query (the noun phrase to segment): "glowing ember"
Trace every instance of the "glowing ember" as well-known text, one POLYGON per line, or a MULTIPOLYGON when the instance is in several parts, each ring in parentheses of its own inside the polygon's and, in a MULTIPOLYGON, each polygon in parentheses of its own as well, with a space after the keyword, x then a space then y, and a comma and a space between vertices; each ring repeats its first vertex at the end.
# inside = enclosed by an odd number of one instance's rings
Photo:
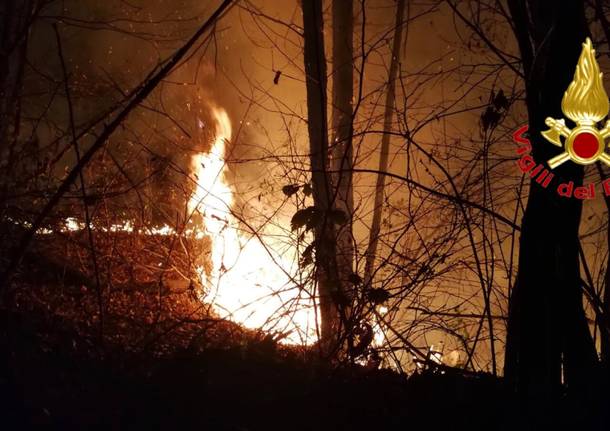
POLYGON ((250 328, 260 328, 285 335, 283 342, 297 344, 310 344, 317 340, 313 300, 292 282, 289 275, 297 261, 297 253, 295 249, 271 238, 277 238, 271 226, 254 236, 247 235, 240 227, 239 221, 230 213, 233 203, 233 189, 226 181, 225 147, 232 135, 230 119, 223 109, 212 109, 216 123, 216 136, 210 152, 195 155, 192 160, 193 177, 197 185, 189 204, 190 211, 199 211, 203 219, 203 229, 211 239, 211 271, 200 270, 203 284, 208 291, 205 300, 211 301, 218 313, 223 317, 229 318, 250 328))

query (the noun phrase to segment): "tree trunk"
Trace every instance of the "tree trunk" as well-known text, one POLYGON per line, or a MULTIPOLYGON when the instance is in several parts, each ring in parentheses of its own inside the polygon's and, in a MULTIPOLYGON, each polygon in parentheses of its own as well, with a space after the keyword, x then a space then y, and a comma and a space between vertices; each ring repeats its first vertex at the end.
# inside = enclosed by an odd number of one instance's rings
POLYGON ((343 211, 347 216, 348 222, 339 228, 337 232, 337 261, 339 278, 346 295, 350 298, 354 296, 346 290, 350 283, 350 279, 353 273, 354 249, 352 231, 352 220, 354 208, 352 181, 353 159, 352 136, 353 136, 352 105, 354 76, 353 71, 353 0, 333 0, 332 6, 333 40, 333 94, 332 127, 334 134, 332 142, 332 170, 337 173, 334 179, 336 191, 335 207, 343 211))
MULTIPOLYGON (((529 195, 522 223, 519 254, 519 267, 515 285, 510 301, 505 362, 505 376, 507 381, 526 403, 543 416, 561 395, 563 381, 572 395, 580 396, 590 390, 597 365, 597 355, 583 308, 578 252, 579 246, 578 232, 581 216, 582 200, 559 197, 555 189, 560 182, 573 181, 575 186, 582 184, 584 171, 582 167, 569 161, 553 171, 560 180, 547 189, 531 181, 529 195)), ((525 2, 510 0, 509 5, 522 58, 526 89, 526 97, 533 157, 538 162, 545 162, 558 153, 557 149, 542 138, 540 132, 547 129, 544 123, 546 117, 563 118, 561 103, 563 94, 572 80, 583 42, 588 34, 583 3, 579 1, 551 2, 532 0, 525 2)))
POLYGON ((0 144, 7 169, 2 173, 4 177, 0 179, 2 185, 0 193, 0 202, 3 208, 6 192, 6 187, 10 187, 10 182, 13 176, 14 160, 15 152, 19 144, 19 138, 21 122, 21 95, 31 21, 35 6, 31 0, 16 1, 8 0, 0 6, 0 13, 2 24, 0 32, 0 144))
MULTIPOLYGON (((604 327, 600 327, 600 335, 601 359, 607 374, 610 374, 610 337, 608 333, 608 328, 604 327)), ((602 303, 604 316, 610 316, 610 251, 606 263, 606 268, 604 278, 604 285, 602 303)), ((596 16, 600 23, 606 39, 606 44, 610 47, 610 23, 607 18, 603 7, 602 0, 596 0, 595 4, 596 16)), ((608 175, 602 166, 598 163, 598 171, 603 182, 608 179, 608 175)), ((610 221, 610 197, 604 194, 604 199, 607 211, 609 223, 610 221)), ((608 249, 610 250, 610 223, 607 229, 607 241, 608 249)))
POLYGON ((321 322, 321 345, 325 354, 331 355, 338 346, 338 337, 340 322, 337 304, 341 290, 337 272, 335 238, 333 225, 327 217, 333 206, 333 197, 331 180, 327 167, 329 153, 327 111, 327 93, 326 63, 323 33, 322 0, 302 1, 304 32, 304 62, 305 66, 310 154, 314 207, 324 217, 316 224, 315 231, 316 280, 319 293, 319 303, 321 322))
MULTIPOLYGON (((598 320, 600 331, 600 346, 601 360, 607 372, 610 368, 610 338, 608 335, 608 330, 605 326, 605 322, 598 320)), ((602 311, 605 316, 610 316, 610 252, 607 257, 603 284, 602 311)), ((608 176, 601 165, 597 166, 601 181, 607 180, 608 176)), ((604 200, 609 218, 610 222, 610 196, 604 195, 604 200)), ((606 231, 606 239, 608 248, 610 251, 610 224, 606 231)))
POLYGON ((379 172, 376 183, 373 215, 369 237, 369 242, 366 252, 365 275, 364 277, 365 285, 369 286, 372 282, 373 276, 373 271, 381 225, 381 220, 383 209, 383 200, 385 185, 385 177, 382 173, 388 172, 388 162, 390 138, 390 133, 392 126, 392 121, 395 104, 395 98, 396 76, 399 70, 401 45, 402 40, 403 20, 405 5, 405 0, 398 0, 396 12, 396 18, 392 49, 392 56, 390 66, 388 81, 388 87, 386 95, 384 117, 383 133, 381 145, 379 164, 379 172))

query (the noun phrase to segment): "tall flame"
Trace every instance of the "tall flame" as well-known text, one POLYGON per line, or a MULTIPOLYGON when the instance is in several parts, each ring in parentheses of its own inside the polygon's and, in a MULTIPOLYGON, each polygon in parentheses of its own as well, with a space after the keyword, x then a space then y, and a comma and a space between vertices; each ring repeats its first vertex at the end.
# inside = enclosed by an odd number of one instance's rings
POLYGON ((236 231, 228 228, 231 208, 233 204, 233 194, 231 189, 225 181, 225 143, 231 139, 232 132, 231 123, 225 110, 213 108, 212 113, 216 121, 215 140, 209 152, 196 154, 191 161, 196 187, 194 192, 189 202, 189 211, 197 210, 203 215, 205 232, 212 237, 213 246, 211 252, 212 274, 205 274, 206 279, 204 284, 208 284, 219 275, 214 273, 220 270, 224 258, 234 261, 238 250, 230 245, 237 243, 236 231), (225 241, 230 246, 225 249, 224 245, 225 241))
POLYGON ((587 38, 582 51, 578 62, 573 80, 564 94, 562 102, 562 112, 569 118, 579 124, 583 124, 601 121, 608 113, 609 107, 608 97, 603 86, 602 74, 595 57, 595 51, 592 47, 591 39, 587 38))
POLYGON ((298 260, 297 249, 280 241, 282 237, 279 227, 267 226, 255 236, 247 235, 231 212, 234 201, 233 190, 225 178, 226 166, 225 158, 226 144, 231 138, 232 132, 229 117, 224 109, 214 108, 212 113, 216 122, 215 139, 210 152, 196 154, 192 159, 192 170, 196 188, 189 202, 189 210, 201 212, 205 233, 211 238, 211 271, 200 269, 202 283, 208 292, 204 300, 211 301, 215 309, 221 316, 238 322, 249 328, 260 328, 284 334, 283 341, 294 344, 309 344, 316 341, 316 316, 313 299, 305 294, 289 277, 298 260))
MULTIPOLYGON (((315 300, 307 292, 307 286, 298 285, 290 275, 298 265, 298 251, 293 245, 282 242, 283 233, 277 226, 267 225, 255 235, 247 236, 231 212, 234 201, 233 188, 225 181, 226 165, 225 159, 226 143, 231 140, 232 130, 228 115, 223 109, 215 108, 211 110, 216 123, 215 140, 209 152, 195 154, 191 161, 192 175, 196 185, 188 204, 189 210, 202 215, 202 226, 192 226, 182 232, 200 238, 207 235, 211 240, 211 270, 199 269, 202 283, 206 288, 207 294, 203 299, 211 302, 218 314, 251 328, 258 328, 281 334, 280 341, 291 344, 311 344, 317 341, 317 328, 319 324, 319 315, 315 310, 315 300)), ((176 235, 176 230, 170 226, 137 228, 129 221, 108 226, 91 226, 96 230, 107 232, 134 232, 152 235, 176 235)), ((372 324, 374 333, 373 345, 380 346, 387 341, 380 321, 374 320, 372 324)), ((64 232, 84 230, 85 224, 74 218, 67 218, 60 231, 64 232)), ((46 228, 38 230, 38 234, 50 234, 54 231, 46 228)), ((379 314, 385 314, 388 308, 380 307, 379 314)), ((306 271, 299 267, 301 275, 306 271)))

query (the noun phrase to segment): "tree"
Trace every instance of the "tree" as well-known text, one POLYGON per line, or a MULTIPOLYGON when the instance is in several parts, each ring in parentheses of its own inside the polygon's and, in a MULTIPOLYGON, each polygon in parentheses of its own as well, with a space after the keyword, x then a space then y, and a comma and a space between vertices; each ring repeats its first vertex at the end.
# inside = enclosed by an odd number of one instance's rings
MULTIPOLYGON (((390 135, 395 102, 396 78, 400 63, 400 56, 402 37, 404 9, 405 9, 405 0, 399 0, 396 7, 396 21, 392 46, 392 51, 385 104, 383 130, 389 132, 383 134, 380 152, 379 165, 379 173, 387 172, 388 166, 390 135)), ((365 276, 365 285, 369 286, 372 281, 373 275, 373 270, 381 226, 382 207, 383 201, 386 178, 384 174, 378 174, 376 182, 373 215, 369 237, 369 241, 366 253, 365 276)))
POLYGON ((341 290, 336 257, 335 230, 332 220, 328 216, 333 208, 333 198, 332 181, 328 172, 327 165, 329 158, 328 126, 327 115, 327 88, 326 65, 323 31, 322 0, 302 1, 304 32, 304 60, 306 80, 309 146, 312 177, 312 186, 314 205, 315 226, 314 231, 316 278, 321 318, 321 342, 324 352, 330 354, 336 350, 340 323, 338 307, 338 300, 341 290))
MULTIPOLYGON (((512 388, 541 413, 547 413, 561 393, 563 381, 573 395, 584 394, 591 388, 597 365, 597 356, 583 308, 579 261, 579 243, 578 234, 583 201, 559 197, 554 189, 540 187, 532 181, 526 208, 523 216, 519 252, 519 265, 517 277, 510 301, 505 366, 505 377, 512 388)), ((556 150, 541 137, 540 132, 546 129, 544 122, 546 117, 562 118, 561 99, 573 77, 574 67, 581 51, 581 45, 588 33, 583 3, 575 0, 551 3, 535 1, 519 2, 514 0, 509 2, 516 37, 519 45, 525 80, 526 98, 532 154, 535 160, 542 162, 556 155, 556 150)), ((576 186, 583 183, 584 168, 573 163, 567 163, 555 170, 562 182, 573 181, 576 186)))
MULTIPOLYGON (((606 373, 610 372, 610 329, 607 319, 610 314, 610 223, 606 230, 606 246, 608 250, 608 254, 606 260, 606 266, 603 277, 603 297, 600 302, 601 308, 604 318, 599 319, 600 333, 600 352, 601 360, 605 368, 606 373)), ((610 23, 607 17, 601 0, 596 0, 595 5, 596 17, 600 24, 606 40, 606 44, 610 45, 610 23)), ((608 173, 600 163, 597 167, 601 181, 606 181, 609 177, 608 173)), ((610 220, 610 196, 604 194, 604 199, 608 220, 610 220)))
POLYGON ((352 138, 353 134, 353 109, 352 105, 354 80, 353 20, 353 0, 333 0, 332 6, 333 41, 332 106, 332 170, 339 173, 335 175, 334 182, 336 192, 335 207, 346 214, 347 222, 338 228, 337 237, 337 255, 338 273, 342 287, 347 295, 351 297, 347 291, 347 287, 350 282, 353 271, 354 249, 352 230, 352 219, 354 211, 353 186, 352 184, 353 156, 352 138))
POLYGON ((6 189, 10 188, 11 183, 14 172, 16 154, 20 149, 19 139, 21 124, 21 97, 25 64, 29 38, 30 27, 40 7, 37 3, 29 0, 20 2, 9 0, 0 5, 0 16, 2 16, 2 26, 3 30, 0 34, 0 140, 3 152, 6 152, 6 169, 0 179, 0 204, 4 212, 6 189))

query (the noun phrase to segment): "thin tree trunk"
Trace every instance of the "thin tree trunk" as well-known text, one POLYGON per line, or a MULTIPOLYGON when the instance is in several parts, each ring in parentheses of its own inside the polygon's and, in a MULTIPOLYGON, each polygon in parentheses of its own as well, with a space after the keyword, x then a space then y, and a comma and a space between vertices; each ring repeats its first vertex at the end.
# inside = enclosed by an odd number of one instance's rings
MULTIPOLYGON (((610 366, 610 338, 608 335, 608 330, 605 326, 605 324, 598 319, 598 325, 600 329, 600 350, 602 362, 607 370, 610 366)), ((609 252, 606 262, 606 268, 604 276, 602 304, 604 316, 610 316, 610 254, 609 252)), ((601 180, 604 181, 608 179, 608 176, 600 164, 597 165, 599 175, 601 180)), ((604 194, 604 200, 609 218, 610 221, 610 197, 604 194)), ((608 248, 610 251, 610 224, 606 231, 607 235, 606 239, 608 248)))
POLYGON ((17 1, 13 0, 7 0, 0 8, 0 13, 3 27, 0 31, 0 146, 7 147, 2 151, 6 153, 6 170, 2 173, 4 177, 1 182, 0 203, 3 207, 8 183, 13 174, 14 163, 13 158, 18 145, 21 122, 21 98, 24 69, 26 62, 28 43, 28 38, 33 15, 35 11, 35 4, 30 0, 17 1))
MULTIPOLYGON (((532 410, 530 412, 540 418, 549 413, 562 394, 562 381, 566 384, 571 394, 578 396, 589 393, 597 367, 597 355, 583 308, 579 261, 579 246, 578 233, 582 208, 582 200, 559 197, 554 187, 544 188, 531 181, 529 197, 523 218, 520 242, 518 274, 510 302, 505 361, 505 376, 507 381, 532 410)), ((588 31, 582 2, 574 0, 562 2, 546 2, 535 0, 524 2, 510 0, 509 5, 520 50, 526 79, 526 97, 533 157, 537 162, 544 162, 557 154, 557 149, 542 138, 540 132, 547 129, 544 123, 545 117, 563 118, 561 103, 563 94, 572 80, 576 64, 588 31)), ((566 163, 554 171, 562 182, 573 181, 575 186, 583 184, 584 168, 574 163, 566 163)))
MULTIPOLYGON (((601 358, 607 373, 610 371, 610 338, 608 333, 608 329, 600 326, 601 354, 601 358)), ((610 253, 609 251, 606 263, 606 269, 604 279, 604 286, 602 302, 603 311, 606 316, 610 316, 610 253)), ((595 4, 597 17, 602 27, 606 39, 606 43, 610 46, 610 23, 604 13, 602 1, 596 0, 595 4)), ((608 179, 608 176, 602 167, 598 163, 598 171, 603 182, 608 179)), ((607 208, 608 220, 610 222, 610 197, 604 194, 604 200, 607 208)), ((607 228, 607 243, 610 252, 610 223, 607 228)))
POLYGON ((353 0, 333 0, 332 6, 333 40, 333 86, 332 128, 334 135, 331 147, 333 172, 338 172, 334 179, 334 183, 336 192, 335 207, 343 211, 347 216, 347 223, 339 227, 337 231, 337 257, 338 275, 343 292, 347 298, 353 298, 353 293, 347 290, 351 284, 350 279, 353 273, 354 251, 352 228, 352 221, 354 209, 352 176, 353 164, 353 150, 352 146, 353 126, 353 109, 352 105, 354 76, 353 67, 353 0))
MULTIPOLYGON (((396 18, 392 49, 392 55, 388 79, 388 87, 386 95, 383 130, 385 132, 382 137, 379 164, 379 173, 387 172, 388 168, 389 148, 393 114, 395 107, 395 97, 396 77, 399 70, 403 25, 403 20, 405 5, 405 0, 398 0, 396 11, 396 18)), ((385 185, 385 175, 378 174, 376 183, 373 215, 369 237, 369 241, 366 253, 366 257, 364 281, 367 286, 371 284, 380 231, 383 208, 383 200, 385 185)))
POLYGON ((303 13, 304 35, 304 62, 305 66, 311 170, 314 206, 324 217, 316 226, 315 231, 316 279, 319 292, 319 305, 321 317, 321 345, 326 354, 332 354, 338 346, 339 316, 337 305, 337 299, 341 291, 337 271, 334 229, 332 224, 326 216, 333 207, 333 197, 331 180, 327 167, 329 152, 327 110, 327 91, 326 62, 323 33, 322 0, 309 0, 301 2, 303 13))

